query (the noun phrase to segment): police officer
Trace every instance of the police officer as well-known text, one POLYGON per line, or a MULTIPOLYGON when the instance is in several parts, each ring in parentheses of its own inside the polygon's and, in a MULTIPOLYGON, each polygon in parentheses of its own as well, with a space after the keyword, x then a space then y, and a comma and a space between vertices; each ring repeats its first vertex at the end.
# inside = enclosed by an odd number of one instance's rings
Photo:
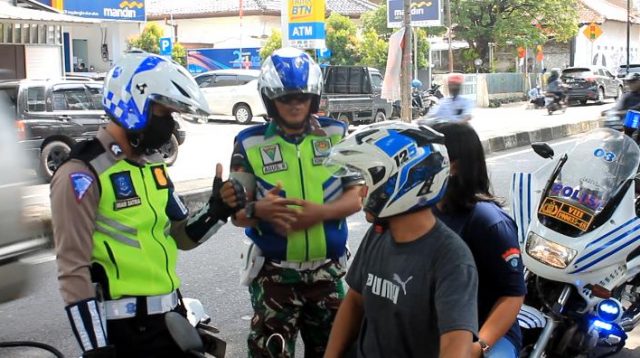
MULTIPOLYGON (((619 116, 623 121, 628 110, 640 110, 640 73, 632 72, 625 77, 625 83, 627 84, 629 91, 624 94, 610 111, 614 114, 619 116)), ((628 136, 632 137, 637 128, 624 126, 624 131, 628 136)))
POLYGON ((268 357, 270 346, 285 345, 284 357, 293 357, 296 339, 299 329, 305 342, 305 357, 322 357, 336 312, 345 292, 341 278, 345 274, 347 229, 345 218, 361 208, 360 186, 363 182, 361 175, 341 180, 333 175, 334 171, 322 165, 333 146, 344 137, 347 127, 340 121, 313 116, 318 110, 322 86, 322 72, 318 65, 304 52, 290 48, 284 48, 273 53, 263 64, 258 86, 271 122, 244 130, 237 136, 231 164, 232 176, 239 179, 247 189, 248 204, 235 215, 234 224, 247 228, 247 234, 264 258, 264 266, 253 270, 258 275, 249 280, 249 290, 254 311, 248 343, 250 357, 268 357), (278 201, 289 200, 299 208, 280 207, 277 211, 269 209, 278 201))
POLYGON ((57 170, 51 184, 51 207, 60 289, 74 333, 86 357, 178 357, 183 354, 170 337, 162 314, 171 311, 185 312, 179 301, 180 280, 176 273, 177 249, 193 249, 213 235, 234 210, 222 201, 236 205, 242 189, 228 182, 223 187, 219 163, 211 199, 201 210, 191 216, 176 193, 161 157, 152 153, 170 139, 175 126, 172 112, 207 113, 208 106, 196 83, 184 69, 176 63, 158 56, 142 52, 134 52, 125 55, 109 72, 104 84, 103 107, 112 121, 97 133, 97 137, 74 148, 68 161, 57 170))

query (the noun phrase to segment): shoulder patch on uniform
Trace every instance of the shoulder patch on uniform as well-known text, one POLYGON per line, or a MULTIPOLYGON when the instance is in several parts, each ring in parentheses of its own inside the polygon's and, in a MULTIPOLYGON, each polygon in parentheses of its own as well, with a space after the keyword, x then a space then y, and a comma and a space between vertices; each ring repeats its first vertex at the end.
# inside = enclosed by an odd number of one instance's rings
POLYGON ((507 250, 502 254, 502 257, 506 263, 510 265, 513 268, 517 268, 517 267, 519 263, 520 254, 520 250, 516 248, 511 248, 507 250))
POLYGON ((86 173, 80 172, 74 172, 69 175, 73 190, 77 201, 80 202, 86 194, 89 189, 94 181, 93 177, 86 173))
POLYGON ((151 167, 151 168, 156 185, 158 189, 165 189, 169 187, 169 182, 165 169, 163 165, 157 165, 159 166, 155 166, 151 167))

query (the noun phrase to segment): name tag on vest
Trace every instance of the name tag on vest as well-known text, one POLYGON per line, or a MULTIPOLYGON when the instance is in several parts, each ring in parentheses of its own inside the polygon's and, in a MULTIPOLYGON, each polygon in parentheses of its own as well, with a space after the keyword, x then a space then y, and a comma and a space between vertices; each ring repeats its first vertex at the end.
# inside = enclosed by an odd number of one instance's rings
POLYGON ((123 172, 115 173, 110 176, 116 199, 114 206, 114 210, 119 210, 135 206, 141 205, 141 198, 137 194, 131 178, 131 174, 128 170, 123 172))
POLYGON ((267 174, 287 170, 287 164, 284 162, 279 144, 274 144, 261 147, 260 151, 263 163, 263 174, 267 174))

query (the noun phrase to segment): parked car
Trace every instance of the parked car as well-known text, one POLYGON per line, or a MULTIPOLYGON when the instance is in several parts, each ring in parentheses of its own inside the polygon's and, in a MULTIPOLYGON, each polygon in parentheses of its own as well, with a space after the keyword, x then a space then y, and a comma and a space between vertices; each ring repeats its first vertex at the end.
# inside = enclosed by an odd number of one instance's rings
POLYGON ((378 122, 384 121, 392 115, 393 109, 392 104, 381 98, 383 76, 378 69, 359 66, 329 66, 324 68, 324 91, 321 98, 320 107, 320 114, 335 118, 351 124, 378 122))
POLYGON ((243 124, 249 123, 256 117, 266 117, 266 111, 258 90, 258 78, 261 71, 257 70, 230 69, 228 70, 216 70, 204 73, 194 77, 200 87, 208 102, 212 115, 234 116, 237 122, 243 124))
MULTIPOLYGON (((65 161, 75 143, 91 139, 95 136, 99 128, 108 124, 109 118, 101 107, 103 86, 102 82, 63 80, 20 80, 0 82, 0 91, 8 97, 12 106, 11 111, 13 115, 22 147, 27 151, 35 169, 42 178, 49 182, 55 170, 65 161)), ((178 127, 168 145, 163 148, 162 153, 169 166, 177 159, 177 146, 183 143, 186 135, 184 131, 178 127)))
POLYGON ((562 71, 562 82, 566 85, 568 90, 567 95, 569 101, 578 101, 582 104, 586 104, 588 100, 592 100, 602 104, 606 98, 619 98, 623 92, 623 82, 615 76, 607 69, 601 66, 586 66, 584 67, 571 67, 562 71))
MULTIPOLYGON (((626 64, 623 64, 618 67, 617 73, 617 77, 622 80, 626 77, 627 73, 627 68, 626 64)), ((629 73, 638 72, 640 72, 640 64, 630 64, 629 67, 629 73)))
MULTIPOLYGON (((0 238, 0 303, 23 297, 35 277, 34 260, 28 260, 29 256, 39 253, 50 245, 50 241, 33 230, 32 225, 26 225, 26 218, 23 214, 22 197, 23 193, 22 186, 25 180, 23 170, 20 170, 24 154, 19 145, 16 136, 16 129, 12 122, 6 121, 0 121, 0 148, 2 148, 2 161, 0 161, 0 227, 2 231, 0 238)), ((10 113, 8 97, 0 92, 0 117, 4 118, 10 113)))

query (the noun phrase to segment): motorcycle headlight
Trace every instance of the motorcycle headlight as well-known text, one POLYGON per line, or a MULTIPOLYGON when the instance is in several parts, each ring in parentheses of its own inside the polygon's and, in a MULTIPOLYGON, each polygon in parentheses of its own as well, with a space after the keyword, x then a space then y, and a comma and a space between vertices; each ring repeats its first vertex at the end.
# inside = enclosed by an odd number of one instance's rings
POLYGON ((575 257, 577 255, 577 251, 554 242, 545 239, 532 232, 528 234, 526 249, 527 254, 542 263, 556 268, 563 269, 567 267, 575 257))

